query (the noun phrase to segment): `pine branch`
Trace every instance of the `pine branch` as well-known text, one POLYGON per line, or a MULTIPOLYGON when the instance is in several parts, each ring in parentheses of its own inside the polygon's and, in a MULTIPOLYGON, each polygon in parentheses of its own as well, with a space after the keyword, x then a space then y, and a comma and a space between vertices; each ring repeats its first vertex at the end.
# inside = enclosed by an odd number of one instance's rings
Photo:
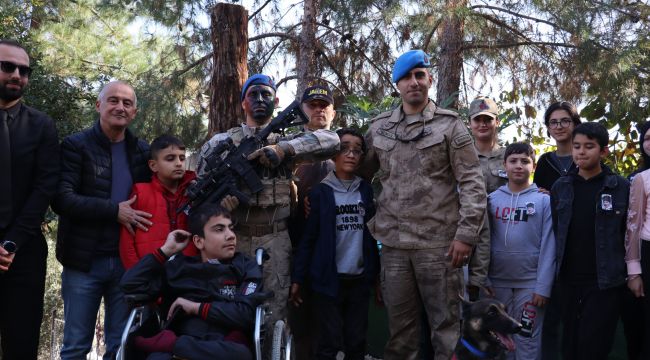
POLYGON ((323 57, 330 68, 335 74, 345 89, 345 92, 341 92, 344 94, 348 94, 351 92, 346 80, 345 79, 341 73, 336 69, 323 49, 319 49, 319 54, 323 57))
POLYGON ((536 22, 546 24, 560 30, 566 31, 567 30, 557 24, 547 20, 533 17, 515 12, 510 10, 494 6, 488 5, 476 5, 468 7, 470 10, 481 9, 488 9, 497 11, 504 12, 517 17, 522 18, 536 22))
POLYGON ((531 39, 527 37, 524 33, 517 29, 509 25, 503 21, 491 15, 482 13, 480 12, 473 12, 470 14, 482 17, 498 26, 502 27, 508 30, 527 41, 532 41, 531 39))
POLYGON ((254 12, 248 18, 249 21, 253 18, 265 8, 272 0, 267 0, 265 3, 254 12))
POLYGON ((298 38, 293 35, 287 33, 279 32, 269 32, 271 33, 266 33, 256 36, 250 37, 248 38, 248 42, 250 42, 266 38, 273 37, 287 38, 293 41, 298 41, 298 38))
POLYGON ((276 83, 276 88, 283 84, 285 82, 292 80, 296 80, 297 78, 297 76, 295 75, 291 75, 284 78, 283 78, 277 82, 276 83))
POLYGON ((423 44, 422 48, 425 52, 429 53, 427 51, 429 47, 431 40, 437 29, 439 27, 443 20, 442 18, 439 18, 434 25, 432 29, 427 35, 423 44))
MULTIPOLYGON (((345 91, 338 86, 338 85, 331 81, 325 78, 321 77, 312 77, 313 79, 320 80, 326 82, 343 94, 345 94, 345 91)), ((297 75, 291 75, 284 78, 283 78, 276 83, 276 87, 279 87, 284 83, 291 80, 297 80, 297 75)))
POLYGON ((317 25, 328 29, 341 36, 343 39, 348 40, 348 43, 367 61, 371 66, 375 68, 382 78, 390 84, 394 91, 397 91, 394 84, 393 84, 391 79, 385 72, 385 70, 380 67, 372 60, 367 56, 364 50, 359 48, 356 44, 348 35, 344 34, 339 30, 331 27, 322 23, 318 22, 317 25))
POLYGON ((99 67, 102 67, 110 69, 119 70, 123 70, 121 66, 103 63, 95 62, 83 59, 79 60, 83 63, 99 67))
POLYGON ((109 23, 104 20, 96 10, 92 7, 88 6, 87 8, 106 26, 110 29, 110 30, 113 35, 116 31, 109 23))
POLYGON ((262 63, 260 68, 263 69, 271 58, 281 43, 287 40, 288 39, 282 39, 276 43, 267 53, 262 56, 263 60, 265 57, 265 59, 262 63))
POLYGON ((212 57, 213 53, 212 52, 207 54, 190 64, 184 68, 173 72, 169 77, 179 77, 192 69, 197 66, 201 64, 212 57))
POLYGON ((463 50, 474 49, 486 48, 490 49, 507 48, 523 46, 544 46, 559 47, 574 48, 578 48, 578 46, 572 44, 553 42, 531 41, 525 41, 523 42, 501 43, 489 43, 485 44, 477 43, 467 43, 463 46, 463 50))

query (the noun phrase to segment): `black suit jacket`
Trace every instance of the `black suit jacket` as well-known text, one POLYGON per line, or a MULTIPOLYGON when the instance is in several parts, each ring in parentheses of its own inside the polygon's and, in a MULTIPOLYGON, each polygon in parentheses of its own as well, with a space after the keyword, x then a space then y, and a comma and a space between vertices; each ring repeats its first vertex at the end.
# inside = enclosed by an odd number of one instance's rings
MULTIPOLYGON (((12 197, 12 219, 8 228, 0 230, 0 239, 10 240, 16 243, 19 249, 34 239, 43 238, 41 227, 45 213, 56 190, 59 173, 59 149, 57 132, 53 120, 46 114, 23 104, 18 104, 20 108, 14 118, 8 123, 11 143, 11 172, 12 178, 11 189, 0 189, 0 191, 11 191, 12 197)), ((0 164, 4 169, 8 164, 0 164)))

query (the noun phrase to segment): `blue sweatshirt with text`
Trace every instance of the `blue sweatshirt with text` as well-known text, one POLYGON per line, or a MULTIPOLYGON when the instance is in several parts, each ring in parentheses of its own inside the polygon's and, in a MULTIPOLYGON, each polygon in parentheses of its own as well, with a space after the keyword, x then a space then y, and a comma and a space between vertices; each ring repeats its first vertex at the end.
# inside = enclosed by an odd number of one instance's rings
POLYGON ((489 278, 493 287, 517 288, 525 288, 534 289, 534 293, 550 298, 556 268, 555 247, 555 239, 552 228, 550 198, 547 194, 541 193, 535 184, 518 193, 511 192, 507 184, 502 186, 488 196, 488 202, 491 237, 491 259, 489 273, 489 278))

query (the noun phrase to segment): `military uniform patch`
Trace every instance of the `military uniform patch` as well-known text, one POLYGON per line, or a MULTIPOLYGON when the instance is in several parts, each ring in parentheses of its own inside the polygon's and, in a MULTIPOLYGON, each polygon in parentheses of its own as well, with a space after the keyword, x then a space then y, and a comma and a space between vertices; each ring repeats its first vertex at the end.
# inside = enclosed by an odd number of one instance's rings
POLYGON ((396 140, 396 136, 394 133, 387 131, 383 129, 378 129, 377 132, 377 134, 388 138, 394 140, 396 140))
POLYGON ((472 138, 468 133, 466 134, 462 134, 452 139, 452 146, 456 149, 461 148, 468 145, 472 143, 472 138))

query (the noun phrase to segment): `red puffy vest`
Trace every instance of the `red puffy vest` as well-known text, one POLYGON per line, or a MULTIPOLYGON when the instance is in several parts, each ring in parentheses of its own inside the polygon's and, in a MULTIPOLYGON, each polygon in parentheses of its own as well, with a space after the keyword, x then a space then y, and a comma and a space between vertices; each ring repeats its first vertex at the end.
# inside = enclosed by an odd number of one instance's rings
MULTIPOLYGON (((133 191, 130 197, 137 194, 137 199, 132 205, 132 209, 145 211, 153 214, 150 220, 152 224, 147 232, 137 228, 133 237, 126 229, 122 226, 119 247, 121 259, 126 270, 131 268, 144 256, 155 251, 163 245, 170 231, 178 229, 188 230, 187 216, 184 212, 176 213, 177 208, 188 199, 183 195, 189 183, 196 178, 196 173, 187 170, 175 194, 167 191, 154 174, 150 183, 136 183, 133 187, 133 191)), ((199 254, 192 241, 183 251, 184 255, 193 256, 199 254)))

